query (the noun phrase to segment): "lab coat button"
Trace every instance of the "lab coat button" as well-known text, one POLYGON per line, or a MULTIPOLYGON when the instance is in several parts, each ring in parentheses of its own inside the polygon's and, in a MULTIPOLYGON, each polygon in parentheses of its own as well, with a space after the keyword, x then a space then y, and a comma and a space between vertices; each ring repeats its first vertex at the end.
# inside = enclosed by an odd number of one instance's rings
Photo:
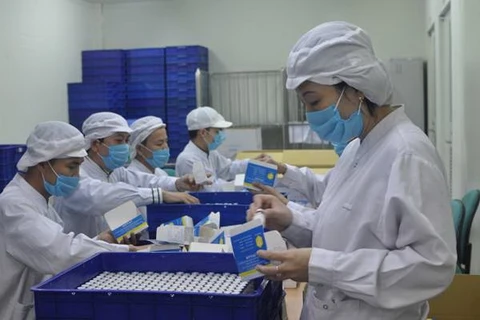
POLYGON ((327 310, 328 309, 328 305, 324 304, 326 305, 323 305, 323 309, 327 310))

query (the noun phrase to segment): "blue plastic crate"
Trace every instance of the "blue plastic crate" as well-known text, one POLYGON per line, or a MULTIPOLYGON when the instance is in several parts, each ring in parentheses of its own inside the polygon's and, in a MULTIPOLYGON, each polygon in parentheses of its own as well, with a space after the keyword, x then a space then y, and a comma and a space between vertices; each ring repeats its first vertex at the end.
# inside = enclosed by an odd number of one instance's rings
POLYGON ((155 65, 139 66, 135 66, 129 65, 126 70, 127 73, 131 75, 148 75, 152 74, 153 75, 164 76, 166 69, 164 65, 155 65))
POLYGON ((165 57, 165 48, 142 48, 140 49, 135 49, 125 50, 125 56, 130 59, 140 59, 154 57, 165 57))
POLYGON ((100 109, 118 109, 125 108, 126 104, 126 100, 122 99, 114 100, 102 99, 97 100, 93 100, 73 101, 69 101, 68 105, 70 110, 83 109, 91 109, 95 110, 100 109))
POLYGON ((161 66, 165 68, 165 58, 163 57, 147 57, 143 58, 128 58, 126 62, 127 66, 127 70, 129 68, 135 67, 156 66, 161 66))
POLYGON ((197 102, 195 97, 171 97, 167 98, 167 105, 173 109, 174 110, 179 107, 183 107, 189 109, 187 110, 192 110, 197 107, 196 106, 197 102))
POLYGON ((171 55, 167 56, 166 61, 167 65, 177 64, 182 63, 189 63, 205 65, 209 63, 208 58, 209 60, 208 54, 204 55, 171 55))
POLYGON ((182 87, 174 89, 167 88, 167 99, 172 98, 196 98, 196 89, 194 88, 180 88, 182 87))
MULTIPOLYGON (((125 76, 126 74, 126 68, 124 67, 112 67, 94 68, 90 68, 82 67, 82 74, 89 77, 92 76, 118 76, 122 75, 125 76)), ((117 82, 121 82, 123 81, 119 81, 117 82)))
POLYGON ((202 204, 233 204, 250 205, 253 201, 253 193, 249 192, 195 192, 190 194, 198 198, 202 204))
POLYGON ((128 91, 150 90, 157 90, 161 89, 165 90, 166 89, 165 82, 163 79, 161 79, 157 81, 149 81, 131 82, 127 82, 127 86, 126 86, 128 91))
POLYGON ((165 50, 166 55, 167 59, 171 57, 184 56, 208 56, 208 50, 206 47, 195 45, 191 45, 187 46, 175 46, 167 47, 165 50))
POLYGON ((85 261, 76 265, 33 287, 36 319, 41 320, 51 319, 64 320, 84 319, 147 320, 189 320, 193 319, 204 320, 214 319, 231 320, 277 320, 281 315, 281 306, 284 296, 281 282, 273 282, 261 278, 253 280, 253 292, 236 295, 151 291, 115 290, 80 290, 76 288, 103 272, 192 272, 237 273, 237 267, 232 254, 214 253, 100 253, 85 261))
POLYGON ((102 68, 106 67, 123 68, 126 66, 126 60, 123 58, 101 59, 97 59, 83 58, 82 61, 82 68, 102 68))
POLYGON ((166 86, 169 90, 173 89, 174 90, 178 88, 196 88, 196 80, 194 79, 186 79, 184 80, 178 80, 174 82, 172 81, 167 81, 166 86))
POLYGON ((167 83, 174 82, 174 83, 188 81, 195 81, 195 72, 169 72, 171 73, 166 73, 166 79, 167 83))
POLYGON ((126 75, 124 74, 110 75, 112 74, 104 74, 100 75, 82 75, 82 81, 85 83, 91 83, 110 82, 125 82, 127 79, 126 75))
POLYGON ((158 117, 162 119, 165 119, 165 109, 163 108, 149 108, 147 107, 143 108, 137 107, 137 108, 130 109, 132 108, 127 108, 126 113, 126 117, 134 119, 143 117, 148 116, 154 116, 158 117))
POLYGON ((125 57, 125 53, 124 50, 88 50, 86 51, 82 51, 82 59, 121 59, 125 57))
POLYGON ((92 114, 99 112, 104 112, 106 111, 116 113, 122 116, 125 116, 125 109, 124 107, 122 108, 85 108, 73 109, 69 109, 69 120, 70 124, 71 124, 81 131, 82 129, 83 122, 92 114))
POLYGON ((124 84, 116 83, 97 83, 93 84, 85 83, 69 83, 68 86, 68 99, 72 102, 76 101, 93 100, 104 100, 113 101, 125 99, 126 92, 124 84))
MULTIPOLYGON (((246 213, 249 208, 249 205, 231 205, 203 204, 194 205, 176 204, 159 204, 157 205, 148 205, 147 210, 148 214, 147 219, 150 235, 155 238, 157 227, 164 223, 175 219, 185 215, 191 216, 195 224, 212 212, 221 212, 221 225, 226 226, 246 223, 246 213)), ((185 144, 181 146, 182 151, 185 144)))
POLYGON ((157 89, 155 90, 137 90, 139 91, 131 90, 127 91, 127 98, 128 100, 137 99, 161 99, 165 100, 166 96, 166 90, 164 89, 157 89))
POLYGON ((126 105, 127 109, 144 108, 159 108, 166 109, 166 103, 165 99, 129 99, 131 100, 127 100, 126 105))
POLYGON ((163 74, 127 74, 126 79, 127 82, 165 82, 165 75, 163 74))
POLYGON ((0 193, 4 191, 3 190, 8 184, 11 180, 12 179, 5 179, 0 177, 0 193))
MULTIPOLYGON (((8 164, 12 163, 16 161, 17 157, 18 150, 20 147, 19 145, 0 145, 0 164, 8 164)), ((25 147, 23 146, 22 146, 23 149, 25 147)))
POLYGON ((166 69, 167 74, 172 73, 178 73, 176 72, 183 73, 195 73, 197 69, 203 70, 204 71, 208 71, 209 67, 208 68, 208 64, 202 63, 179 63, 177 64, 167 64, 166 69))

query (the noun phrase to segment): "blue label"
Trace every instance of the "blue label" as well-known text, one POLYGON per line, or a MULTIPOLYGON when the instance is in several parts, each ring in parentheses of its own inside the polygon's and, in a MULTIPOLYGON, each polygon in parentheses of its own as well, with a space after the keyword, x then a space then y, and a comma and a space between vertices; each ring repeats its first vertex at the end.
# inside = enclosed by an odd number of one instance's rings
POLYGON ((211 243, 216 244, 224 244, 226 243, 225 238, 225 234, 223 231, 217 235, 211 242, 211 243))
POLYGON ((257 250, 266 250, 266 242, 264 236, 264 231, 262 226, 258 226, 237 235, 231 237, 232 248, 240 275, 247 275, 252 272, 255 272, 255 267, 258 265, 265 265, 270 264, 268 260, 261 258, 257 255, 257 250))
POLYGON ((277 170, 275 169, 259 165, 255 163, 249 162, 246 170, 244 183, 250 187, 253 183, 260 183, 269 186, 273 187, 277 173, 277 170))
POLYGON ((143 224, 147 224, 143 216, 141 215, 137 215, 136 217, 117 228, 112 231, 112 233, 116 239, 120 238, 126 235, 128 236, 130 233, 143 224))

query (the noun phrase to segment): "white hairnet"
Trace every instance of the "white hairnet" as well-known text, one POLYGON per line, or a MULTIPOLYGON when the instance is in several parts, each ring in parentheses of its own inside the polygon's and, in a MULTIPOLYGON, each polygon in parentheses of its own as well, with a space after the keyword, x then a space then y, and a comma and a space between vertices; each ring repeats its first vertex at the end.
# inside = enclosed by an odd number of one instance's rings
POLYGON ((122 132, 123 133, 130 133, 132 131, 128 125, 127 121, 121 116, 115 113, 109 112, 100 112, 91 115, 85 120, 82 126, 82 130, 85 137, 85 141, 86 147, 88 150, 91 146, 92 141, 108 137, 116 133, 122 132))
POLYGON ((157 129, 166 127, 166 124, 161 120, 163 119, 153 116, 147 116, 136 120, 131 125, 132 130, 129 142, 131 147, 131 159, 134 159, 136 155, 136 147, 143 141, 147 138, 157 129))
POLYGON ((308 80, 323 85, 334 85, 343 82, 360 91, 371 101, 380 106, 391 103, 393 88, 388 72, 384 65, 375 55, 370 38, 366 32, 357 26, 344 22, 335 21, 322 24, 305 33, 294 46, 289 55, 287 65, 287 80, 286 85, 287 89, 296 89, 304 82, 308 80))
POLYGON ((54 159, 61 159, 73 157, 85 157, 87 154, 84 148, 84 138, 81 132, 71 125, 67 123, 58 121, 49 121, 38 124, 28 138, 26 143, 27 149, 25 153, 21 158, 17 164, 17 170, 25 172, 30 167, 37 165, 39 163, 48 161, 54 159))

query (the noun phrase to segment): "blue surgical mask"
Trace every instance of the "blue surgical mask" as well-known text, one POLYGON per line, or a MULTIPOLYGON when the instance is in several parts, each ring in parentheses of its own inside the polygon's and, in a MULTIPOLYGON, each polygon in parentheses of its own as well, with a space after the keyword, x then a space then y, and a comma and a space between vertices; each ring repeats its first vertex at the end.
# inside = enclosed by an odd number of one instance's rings
POLYGON ((105 156, 100 155, 105 165, 108 169, 112 171, 120 167, 124 166, 127 162, 129 158, 129 146, 126 144, 119 144, 117 145, 107 146, 109 151, 109 155, 105 156))
POLYGON ((208 148, 210 152, 211 151, 215 150, 225 141, 226 137, 225 133, 222 131, 218 131, 218 132, 215 136, 213 141, 212 142, 208 144, 208 148))
POLYGON ((56 176, 56 181, 54 185, 45 180, 42 173, 43 183, 46 191, 52 196, 61 197, 65 197, 71 194, 78 186, 80 179, 79 177, 71 177, 63 175, 58 175, 49 162, 48 163, 50 167, 56 176))
POLYGON ((334 150, 339 157, 341 156, 345 148, 348 144, 349 143, 344 143, 338 144, 332 143, 332 144, 334 148, 334 150))
POLYGON ((168 161, 170 156, 169 148, 163 149, 158 149, 154 151, 150 150, 150 149, 143 145, 141 146, 143 147, 152 153, 152 157, 148 158, 147 158, 142 155, 148 164, 153 168, 163 168, 168 161))
POLYGON ((363 118, 361 112, 361 101, 357 111, 351 114, 348 119, 342 119, 338 110, 338 105, 343 95, 344 91, 343 90, 337 102, 337 103, 330 106, 323 110, 308 112, 306 114, 306 118, 312 130, 323 140, 331 142, 333 144, 346 144, 353 139, 359 137, 363 131, 363 118))

